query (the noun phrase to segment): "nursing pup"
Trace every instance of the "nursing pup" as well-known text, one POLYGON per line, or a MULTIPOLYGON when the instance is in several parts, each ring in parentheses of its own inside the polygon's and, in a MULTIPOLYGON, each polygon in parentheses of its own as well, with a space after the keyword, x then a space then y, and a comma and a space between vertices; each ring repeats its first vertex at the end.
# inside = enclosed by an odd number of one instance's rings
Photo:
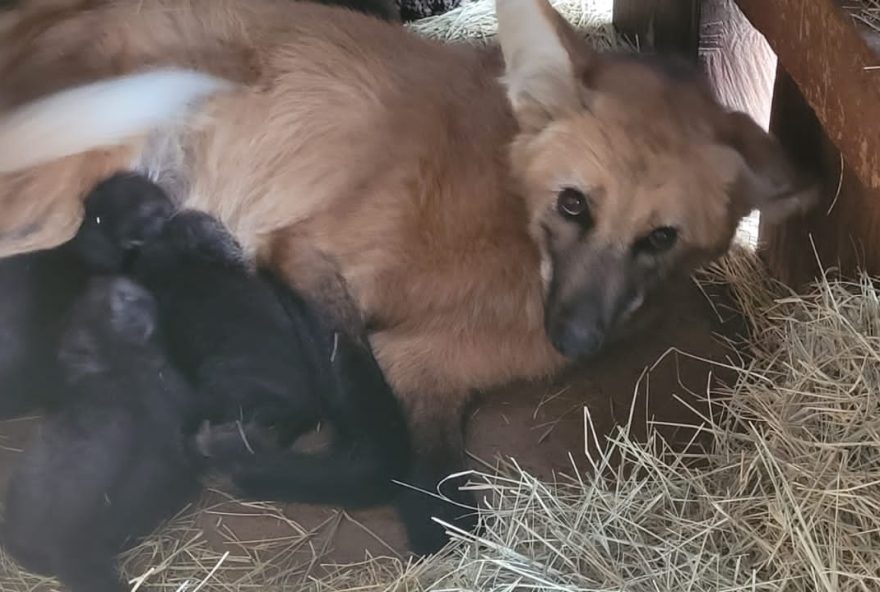
POLYGON ((73 592, 122 592, 128 589, 117 575, 114 558, 122 550, 184 506, 198 492, 197 465, 183 436, 184 419, 195 411, 195 395, 164 356, 158 332, 155 301, 144 289, 127 279, 108 277, 92 279, 72 309, 70 325, 63 335, 59 354, 66 401, 60 411, 48 419, 21 457, 9 483, 1 542, 13 557, 31 571, 58 577, 73 592))
POLYGON ((0 286, 2 290, 0 301, 0 419, 16 416, 65 401, 57 359, 58 344, 72 304, 84 288, 91 275, 120 272, 128 254, 147 237, 159 229, 161 221, 170 216, 173 206, 164 193, 153 186, 146 187, 133 201, 126 190, 126 173, 97 184, 85 202, 85 216, 76 236, 70 241, 56 248, 0 259, 0 286), (96 211, 101 211, 105 218, 118 217, 124 210, 126 223, 113 226, 104 224, 96 211))
POLYGON ((352 330, 354 313, 341 280, 323 287, 326 318, 315 314, 294 292, 242 266, 239 248, 219 224, 204 214, 186 211, 169 220, 167 208, 146 207, 162 194, 150 181, 137 175, 119 175, 105 182, 86 202, 86 224, 96 223, 102 233, 77 235, 75 250, 95 269, 124 269, 150 283, 159 300, 128 279, 94 278, 73 310, 60 344, 64 404, 22 458, 8 494, 3 544, 27 569, 59 577, 74 592, 123 590, 112 565, 115 554, 175 511, 193 495, 206 460, 191 453, 191 427, 204 418, 220 420, 242 417, 245 421, 214 425, 198 438, 211 469, 230 480, 243 495, 269 499, 362 506, 389 501, 408 468, 409 444, 403 415, 360 333, 352 330), (267 426, 292 439, 321 417, 337 432, 329 451, 312 454, 290 450, 267 426), (261 349, 247 338, 254 329, 277 336, 277 350, 261 349), (165 357, 164 347, 183 355, 177 365, 189 371, 200 397, 165 357), (241 424, 265 445, 255 455, 240 437, 241 424), (276 425, 273 413, 290 420, 292 410, 306 410, 295 424, 276 425), (159 342, 158 326, 183 323, 159 342), (271 361, 300 371, 292 376, 274 368, 271 361), (213 344, 233 363, 227 367, 213 353, 213 344), (244 389, 232 397, 219 386, 244 389), (152 236, 142 245, 129 237, 152 236), (199 298, 205 307, 199 314, 194 305, 199 298), (241 306, 244 300, 267 308, 241 306), (193 287, 204 282, 212 293, 193 287))
MULTIPOLYGON (((249 267, 235 241, 214 218, 196 211, 182 211, 170 219, 156 237, 142 246, 131 265, 130 275, 149 290, 157 300, 169 355, 187 379, 196 386, 201 396, 203 417, 212 423, 241 422, 276 428, 280 437, 295 437, 315 425, 322 416, 322 406, 318 382, 310 361, 318 344, 311 342, 311 328, 305 320, 289 316, 271 286, 259 278, 255 270, 249 267)), ((146 178, 139 183, 150 183, 146 178)))
MULTIPOLYGON (((359 328, 352 326, 356 312, 341 278, 329 272, 317 299, 306 303, 297 294, 247 265, 239 245, 218 221, 204 213, 184 210, 171 218, 137 250, 127 272, 154 295, 169 357, 200 394, 199 418, 213 426, 202 434, 201 443, 215 470, 229 477, 244 496, 268 499, 359 506, 390 500, 394 480, 403 478, 408 467, 410 446, 404 417, 359 328), (303 453, 288 448, 301 435, 322 420, 331 425, 337 435, 330 449, 323 453, 303 453), (240 433, 243 428, 271 444, 259 455, 252 455, 240 433)), ((147 194, 156 187, 145 177, 126 178, 130 194, 147 194)), ((114 203, 106 212, 95 210, 105 227, 128 224, 125 214, 113 214, 114 203)))
MULTIPOLYGON (((320 302, 308 303, 295 292, 266 275, 264 280, 272 285, 286 312, 297 326, 296 334, 305 342, 299 363, 308 364, 313 376, 313 386, 322 406, 322 430, 330 431, 331 443, 319 452, 305 452, 298 448, 275 444, 263 428, 254 424, 245 427, 229 425, 207 428, 200 435, 200 446, 218 473, 230 482, 240 495, 263 500, 330 504, 357 507, 389 502, 401 489, 392 481, 405 479, 410 459, 410 446, 404 416, 375 359, 355 316, 356 312, 341 278, 332 271, 332 262, 321 261, 328 272, 327 279, 317 291, 322 297, 320 302)), ((408 520, 408 525, 415 530, 430 522, 430 512, 426 510, 408 520)))

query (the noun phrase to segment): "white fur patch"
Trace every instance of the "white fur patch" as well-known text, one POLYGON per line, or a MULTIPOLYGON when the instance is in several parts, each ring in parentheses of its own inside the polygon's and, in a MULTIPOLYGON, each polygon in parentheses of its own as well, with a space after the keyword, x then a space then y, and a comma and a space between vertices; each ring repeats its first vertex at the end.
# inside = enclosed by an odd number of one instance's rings
POLYGON ((185 141, 185 126, 166 126, 151 134, 142 151, 130 165, 132 170, 145 175, 158 185, 178 204, 185 202, 190 192, 191 183, 189 165, 186 158, 185 141))
POLYGON ((553 266, 550 258, 547 254, 543 253, 541 254, 540 269, 540 274, 545 294, 549 289, 553 274, 553 266))
POLYGON ((15 109, 0 120, 0 173, 9 173, 101 147, 118 145, 126 140, 170 123, 187 111, 195 101, 231 87, 231 82, 197 72, 171 69, 146 72, 105 80, 63 91, 15 109))
POLYGON ((629 318, 637 312, 644 304, 645 300, 644 293, 640 292, 628 305, 621 316, 622 319, 625 320, 629 318))

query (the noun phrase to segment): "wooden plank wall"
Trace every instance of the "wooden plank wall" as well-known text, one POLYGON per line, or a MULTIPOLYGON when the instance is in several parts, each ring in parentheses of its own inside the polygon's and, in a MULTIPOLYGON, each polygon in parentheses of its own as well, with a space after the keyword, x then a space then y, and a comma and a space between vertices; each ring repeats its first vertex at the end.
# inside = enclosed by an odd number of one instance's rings
POLYGON ((737 6, 734 0, 703 0, 700 33, 700 60, 718 97, 728 108, 747 113, 764 128, 768 130, 778 60, 763 36, 755 30, 737 6))

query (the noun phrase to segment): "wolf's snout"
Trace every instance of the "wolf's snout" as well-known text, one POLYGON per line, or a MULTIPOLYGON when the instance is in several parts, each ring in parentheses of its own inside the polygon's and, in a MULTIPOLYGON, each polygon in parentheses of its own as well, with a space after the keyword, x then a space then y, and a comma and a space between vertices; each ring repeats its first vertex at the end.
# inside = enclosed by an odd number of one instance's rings
POLYGON ((561 320, 551 324, 548 331, 549 337, 555 349, 565 357, 571 359, 591 356, 601 350, 605 340, 606 331, 601 324, 591 323, 575 320, 561 320))

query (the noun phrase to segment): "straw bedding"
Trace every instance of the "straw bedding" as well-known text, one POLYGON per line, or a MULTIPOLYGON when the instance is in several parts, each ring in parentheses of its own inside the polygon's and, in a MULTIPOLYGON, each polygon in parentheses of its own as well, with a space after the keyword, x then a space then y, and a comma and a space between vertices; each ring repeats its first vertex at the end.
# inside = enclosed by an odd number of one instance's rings
MULTIPOLYGON (((472 484, 488 494, 493 503, 479 510, 486 531, 479 538, 460 533, 441 555, 410 565, 397 558, 378 558, 353 566, 324 566, 321 578, 306 575, 323 551, 310 546, 310 535, 271 506, 250 503, 235 511, 273 516, 289 525, 289 535, 238 545, 225 557, 202 540, 199 518, 215 521, 227 515, 219 502, 180 518, 129 555, 126 567, 133 578, 150 571, 147 581, 164 589, 214 590, 469 590, 638 591, 677 590, 711 591, 863 591, 880 589, 880 285, 865 276, 855 283, 823 279, 806 296, 797 296, 768 280, 753 255, 736 252, 707 272, 700 281, 729 285, 738 308, 750 325, 749 338, 738 347, 744 358, 730 363, 737 380, 706 393, 714 412, 701 423, 700 432, 711 437, 707 446, 693 445, 683 452, 670 446, 653 430, 646 440, 635 440, 626 424, 606 438, 577 477, 540 482, 510 462, 495 471, 473 475, 472 484)), ((7 566, 0 578, 1 590, 31 590, 40 582, 7 566)), ((594 437, 585 412, 585 434, 594 437)))
MULTIPOLYGON (((456 41, 467 40, 477 43, 485 43, 493 39, 497 28, 497 21, 495 15, 494 0, 474 0, 466 2, 444 14, 421 19, 407 25, 413 31, 424 36, 445 41, 456 41)), ((602 50, 615 49, 631 49, 630 45, 615 31, 612 23, 612 0, 549 0, 555 9, 577 28, 594 46, 602 50)))
POLYGON ((636 442, 625 425, 608 437, 586 474, 603 476, 542 483, 512 465, 496 475, 479 475, 477 480, 495 496, 493 508, 480 511, 487 529, 481 538, 461 535, 442 557, 406 569, 388 564, 348 571, 314 586, 319 590, 464 590, 645 591, 670 590, 864 591, 880 589, 880 285, 863 276, 857 283, 823 280, 806 296, 796 296, 768 280, 752 255, 740 253, 727 258, 702 278, 703 282, 729 284, 739 308, 751 327, 750 337, 740 348, 748 358, 732 364, 738 379, 731 385, 708 392, 714 412, 699 428, 712 439, 708 447, 692 446, 686 453, 670 448, 655 430, 646 441, 636 442))
POLYGON ((880 32, 880 0, 844 0, 842 3, 843 8, 850 13, 852 17, 870 29, 874 31, 880 32))

